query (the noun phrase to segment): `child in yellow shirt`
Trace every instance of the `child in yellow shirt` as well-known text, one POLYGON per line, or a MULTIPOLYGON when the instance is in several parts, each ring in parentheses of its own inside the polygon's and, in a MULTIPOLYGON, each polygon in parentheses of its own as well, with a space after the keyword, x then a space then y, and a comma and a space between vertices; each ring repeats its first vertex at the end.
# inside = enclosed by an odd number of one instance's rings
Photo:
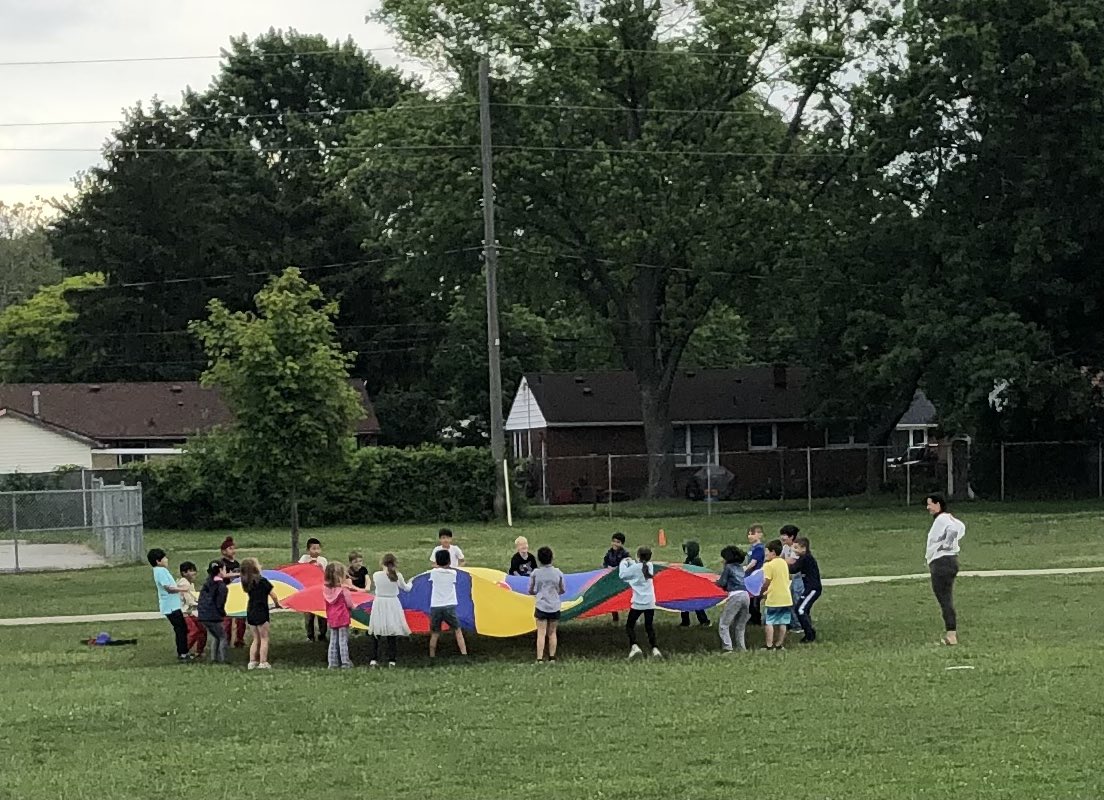
POLYGON ((765 608, 764 621, 766 650, 784 650, 784 642, 788 626, 792 624, 792 599, 790 589, 789 565, 782 556, 783 546, 781 541, 773 540, 767 544, 762 595, 765 608))

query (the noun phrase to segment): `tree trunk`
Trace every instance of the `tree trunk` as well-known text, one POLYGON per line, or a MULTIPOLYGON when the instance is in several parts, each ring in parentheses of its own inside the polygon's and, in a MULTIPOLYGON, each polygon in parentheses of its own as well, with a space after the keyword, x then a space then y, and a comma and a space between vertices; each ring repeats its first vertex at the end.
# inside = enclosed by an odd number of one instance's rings
POLYGON ((886 458, 890 457, 888 446, 899 421, 909 409, 918 387, 921 374, 920 369, 914 369, 900 385, 896 395, 872 423, 869 429, 866 472, 866 494, 872 496, 882 491, 886 458))
POLYGON ((299 535, 300 531, 299 522, 299 503, 297 491, 293 489, 290 498, 291 524, 291 559, 293 563, 298 561, 300 554, 299 535))
POLYGON ((645 377, 638 375, 648 463, 648 481, 646 493, 647 498, 668 498, 674 495, 674 465, 672 457, 673 439, 669 408, 670 387, 664 390, 660 380, 649 380, 645 377))

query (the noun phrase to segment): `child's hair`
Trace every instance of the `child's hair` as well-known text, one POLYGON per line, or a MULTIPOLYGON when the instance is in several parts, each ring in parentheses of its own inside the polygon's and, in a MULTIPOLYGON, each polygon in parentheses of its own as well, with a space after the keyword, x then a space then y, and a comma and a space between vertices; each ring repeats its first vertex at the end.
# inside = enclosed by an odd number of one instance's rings
POLYGON ((450 565, 451 561, 451 557, 449 553, 443 550, 436 551, 435 560, 438 567, 446 567, 450 565))
POLYGON ((523 545, 528 546, 528 541, 526 537, 522 536, 518 536, 514 541, 515 548, 519 548, 523 545))
POLYGON ((349 552, 348 556, 348 560, 351 564, 354 560, 363 559, 362 552, 355 550, 349 552))
POLYGON ((245 558, 241 564, 241 583, 243 590, 248 591, 257 583, 261 576, 260 564, 256 558, 245 558))
POLYGON ((543 566, 551 565, 553 560, 553 552, 551 548, 547 546, 541 546, 537 552, 537 561, 543 566))
POLYGON ((800 532, 800 530, 796 525, 786 524, 780 530, 780 535, 785 537, 796 538, 800 532))
POLYGON ((647 581, 653 579, 653 573, 649 563, 652 557, 652 552, 650 548, 646 546, 641 546, 637 552, 637 556, 642 565, 642 574, 647 581))
POLYGON ((317 545, 321 548, 321 543, 319 539, 312 537, 307 540, 306 545, 308 551, 313 545, 317 545))
POLYGON ((396 583, 398 579, 397 566, 397 560, 394 554, 388 553, 382 557, 380 564, 386 570, 388 579, 396 583))
POLYGON ((927 495, 926 499, 939 506, 941 514, 948 511, 948 505, 946 500, 942 494, 936 493, 927 495))
POLYGON ((337 588, 341 586, 346 579, 347 573, 345 565, 336 560, 328 563, 324 571, 324 583, 326 587, 333 588, 337 588))
POLYGON ((738 547, 733 545, 728 545, 721 549, 721 556, 726 564, 740 564, 745 560, 746 556, 745 552, 738 547))
POLYGON ((179 566, 179 570, 182 575, 186 572, 191 571, 196 571, 197 569, 196 565, 190 561, 183 561, 179 566))
POLYGON ((624 533, 618 532, 612 534, 611 540, 617 541, 623 546, 626 542, 626 537, 624 533))
POLYGON ((446 537, 452 539, 453 535, 452 531, 448 528, 441 528, 438 533, 438 538, 446 537))
POLYGON ((225 550, 231 547, 236 547, 235 541, 232 536, 227 536, 223 541, 220 546, 220 552, 224 552, 225 550))
POLYGON ((166 553, 163 549, 155 548, 148 551, 147 555, 147 559, 151 567, 152 566, 156 566, 158 562, 166 557, 166 553))
POLYGON ((213 577, 219 574, 222 570, 222 562, 216 560, 210 562, 207 568, 207 574, 209 577, 213 577))
POLYGON ((772 540, 767 544, 766 548, 768 551, 773 553, 777 556, 782 555, 783 545, 780 540, 772 540))
POLYGON ((810 541, 808 537, 795 537, 795 544, 797 544, 804 548, 807 552, 811 552, 811 546, 810 541))
POLYGON ((764 532, 764 528, 762 524, 754 524, 749 527, 747 532, 750 534, 757 531, 761 534, 765 533, 764 532))

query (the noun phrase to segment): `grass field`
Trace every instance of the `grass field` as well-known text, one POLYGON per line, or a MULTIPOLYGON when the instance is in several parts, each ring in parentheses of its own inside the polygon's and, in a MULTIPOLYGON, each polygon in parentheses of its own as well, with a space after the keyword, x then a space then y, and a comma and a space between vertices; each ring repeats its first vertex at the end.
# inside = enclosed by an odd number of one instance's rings
MULTIPOLYGON (((1104 792, 1099 766, 1104 708, 1099 696, 1104 640, 1100 632, 1102 574, 1053 578, 962 578, 957 589, 963 646, 940 648, 938 610, 924 581, 831 588, 816 609, 822 645, 720 656, 714 629, 680 630, 668 614, 658 620, 663 662, 626 663, 624 634, 601 620, 563 627, 559 666, 532 666, 531 637, 503 641, 472 636, 472 661, 459 665, 446 644, 444 664, 428 666, 421 637, 402 644, 399 670, 328 672, 322 647, 304 642, 297 615, 276 617, 272 673, 247 673, 240 666, 175 665, 166 622, 0 629, 0 798, 147 798, 168 795, 238 798, 293 798, 342 793, 429 798, 730 798, 735 797, 872 798, 1100 798, 1104 792), (90 649, 76 642, 105 626, 117 637, 136 636, 137 647, 90 649)), ((1104 510, 967 508, 963 566, 969 569, 1104 565, 1104 510)), ((771 529, 793 520, 812 536, 825 576, 922 572, 924 514, 865 510, 761 518, 771 529)), ((0 576, 0 616, 147 609, 155 606, 147 569, 126 567, 67 574, 0 576)), ((550 542, 566 571, 593 567, 607 544, 610 527, 603 519, 529 520, 519 528, 534 544, 550 542)), ((398 527, 321 532, 331 558, 356 545, 374 559, 386 548, 420 569, 433 542, 433 529, 398 527)), ((458 526, 458 540, 473 564, 505 564, 515 530, 458 526)), ((682 519, 667 525, 672 557, 683 538, 697 537, 711 559, 724 541, 743 539, 741 525, 682 519)), ((223 533, 149 534, 146 544, 166 546, 173 560, 207 558, 223 533)), ((237 532, 242 551, 274 564, 285 560, 282 531, 237 532)), ((655 540, 653 520, 619 520, 631 543, 655 540)), ((365 641, 354 640, 353 661, 366 662, 365 641)))

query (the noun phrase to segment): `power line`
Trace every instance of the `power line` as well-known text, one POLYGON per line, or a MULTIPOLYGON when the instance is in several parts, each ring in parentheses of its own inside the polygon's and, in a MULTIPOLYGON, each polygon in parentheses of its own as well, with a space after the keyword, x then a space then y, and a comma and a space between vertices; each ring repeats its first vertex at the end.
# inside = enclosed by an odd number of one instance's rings
MULTIPOLYGON (((171 62, 221 59, 234 57, 273 58, 295 58, 307 56, 329 56, 348 55, 346 51, 331 49, 324 50, 281 53, 259 52, 251 51, 243 54, 224 51, 218 54, 169 56, 125 57, 23 61, 12 61, 0 62, 0 67, 31 66, 54 66, 132 63, 171 62)), ((398 50, 396 45, 371 48, 358 48, 358 53, 390 52, 398 50)))
MULTIPOLYGON (((753 58, 757 56, 756 52, 743 52, 700 50, 686 50, 670 48, 633 48, 566 45, 535 44, 520 42, 509 42, 507 46, 516 49, 589 52, 604 53, 624 53, 649 55, 702 57, 753 58)), ((860 58, 874 51, 867 51, 861 54, 853 56, 805 55, 797 59, 837 61, 842 63, 860 58)), ((783 37, 780 37, 778 43, 783 44, 783 37)))

